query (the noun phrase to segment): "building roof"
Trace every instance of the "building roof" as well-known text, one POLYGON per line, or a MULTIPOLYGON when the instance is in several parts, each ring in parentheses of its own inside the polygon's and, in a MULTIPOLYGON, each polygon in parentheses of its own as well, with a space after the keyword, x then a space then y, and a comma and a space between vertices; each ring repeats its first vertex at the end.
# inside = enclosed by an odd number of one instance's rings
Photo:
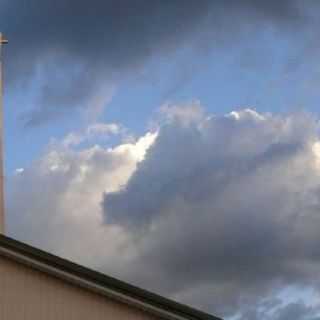
POLYGON ((0 234, 0 256, 6 256, 19 262, 63 280, 107 296, 113 299, 132 305, 161 316, 165 319, 170 319, 211 320, 220 320, 222 319, 211 315, 150 292, 114 278, 79 265, 28 245, 0 234))

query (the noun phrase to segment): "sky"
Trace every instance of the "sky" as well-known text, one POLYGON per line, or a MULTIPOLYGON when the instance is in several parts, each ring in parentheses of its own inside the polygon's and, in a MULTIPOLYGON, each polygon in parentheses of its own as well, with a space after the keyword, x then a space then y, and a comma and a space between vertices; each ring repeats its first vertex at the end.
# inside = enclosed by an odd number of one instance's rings
POLYGON ((318 35, 320 4, 315 0, 304 2, 296 0, 271 1, 249 0, 99 0, 29 1, 0 0, 0 29, 10 42, 3 49, 5 165, 7 235, 134 284, 230 320, 320 320, 320 284, 317 274, 320 266, 319 236, 320 218, 320 117, 318 109, 320 76, 318 35))

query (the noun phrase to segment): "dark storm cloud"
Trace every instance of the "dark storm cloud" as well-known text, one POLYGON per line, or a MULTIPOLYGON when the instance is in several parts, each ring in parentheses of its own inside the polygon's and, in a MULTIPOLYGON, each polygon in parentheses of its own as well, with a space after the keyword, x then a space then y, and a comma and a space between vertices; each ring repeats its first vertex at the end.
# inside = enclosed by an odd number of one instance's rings
POLYGON ((315 121, 305 115, 284 118, 260 115, 249 110, 223 117, 197 118, 188 122, 184 116, 178 115, 178 120, 172 120, 161 128, 156 141, 123 190, 105 195, 104 201, 105 223, 119 225, 135 235, 140 240, 139 255, 135 265, 128 272, 133 280, 168 294, 174 294, 186 301, 211 311, 219 310, 220 314, 227 314, 231 310, 239 310, 246 304, 256 305, 260 299, 290 284, 313 286, 320 291, 320 285, 314 273, 320 262, 319 239, 320 211, 318 174, 319 166, 314 145, 317 140, 315 121))
POLYGON ((35 74, 37 65, 44 65, 43 85, 40 89, 38 107, 25 119, 29 124, 35 125, 64 111, 56 110, 63 107, 83 108, 83 101, 95 93, 96 87, 106 80, 114 81, 135 71, 154 55, 167 55, 183 44, 191 45, 195 40, 198 46, 201 40, 213 47, 220 47, 222 43, 237 39, 239 30, 246 26, 252 31, 260 28, 266 23, 275 23, 280 29, 291 29, 303 20, 304 14, 294 1, 263 1, 251 0, 231 1, 191 0, 187 1, 179 0, 110 0, 78 1, 74 0, 60 1, 2 1, 0 13, 1 29, 12 42, 6 50, 9 66, 7 74, 11 83, 32 78, 35 74), (61 73, 65 75, 67 79, 62 79, 61 73))

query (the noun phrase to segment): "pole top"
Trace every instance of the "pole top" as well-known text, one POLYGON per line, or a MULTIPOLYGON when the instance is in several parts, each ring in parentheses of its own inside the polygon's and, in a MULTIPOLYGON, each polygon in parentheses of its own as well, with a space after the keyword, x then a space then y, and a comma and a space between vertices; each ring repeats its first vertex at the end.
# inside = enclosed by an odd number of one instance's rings
POLYGON ((0 62, 2 58, 2 51, 1 49, 2 45, 8 44, 8 40, 5 38, 4 38, 2 33, 0 33, 0 62))
POLYGON ((8 44, 8 40, 4 38, 2 34, 0 32, 0 44, 8 44))

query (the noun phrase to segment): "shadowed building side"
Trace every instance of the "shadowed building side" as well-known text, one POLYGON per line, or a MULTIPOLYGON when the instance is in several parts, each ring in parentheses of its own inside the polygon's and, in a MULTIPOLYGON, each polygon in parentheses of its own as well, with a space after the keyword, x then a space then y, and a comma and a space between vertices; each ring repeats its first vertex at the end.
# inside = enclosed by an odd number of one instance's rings
POLYGON ((128 319, 135 320, 151 320, 162 319, 135 308, 121 303, 68 283, 22 265, 9 259, 4 258, 0 256, 0 296, 0 319, 21 320, 40 320, 44 319, 51 320, 73 320, 86 319, 99 320, 105 319, 124 320, 128 319))
POLYGON ((152 293, 124 282, 86 268, 22 243, 4 236, 0 234, 0 319, 21 320, 55 319, 64 320, 74 320, 87 319, 98 320, 103 319, 130 320, 222 320, 211 315, 152 293))

